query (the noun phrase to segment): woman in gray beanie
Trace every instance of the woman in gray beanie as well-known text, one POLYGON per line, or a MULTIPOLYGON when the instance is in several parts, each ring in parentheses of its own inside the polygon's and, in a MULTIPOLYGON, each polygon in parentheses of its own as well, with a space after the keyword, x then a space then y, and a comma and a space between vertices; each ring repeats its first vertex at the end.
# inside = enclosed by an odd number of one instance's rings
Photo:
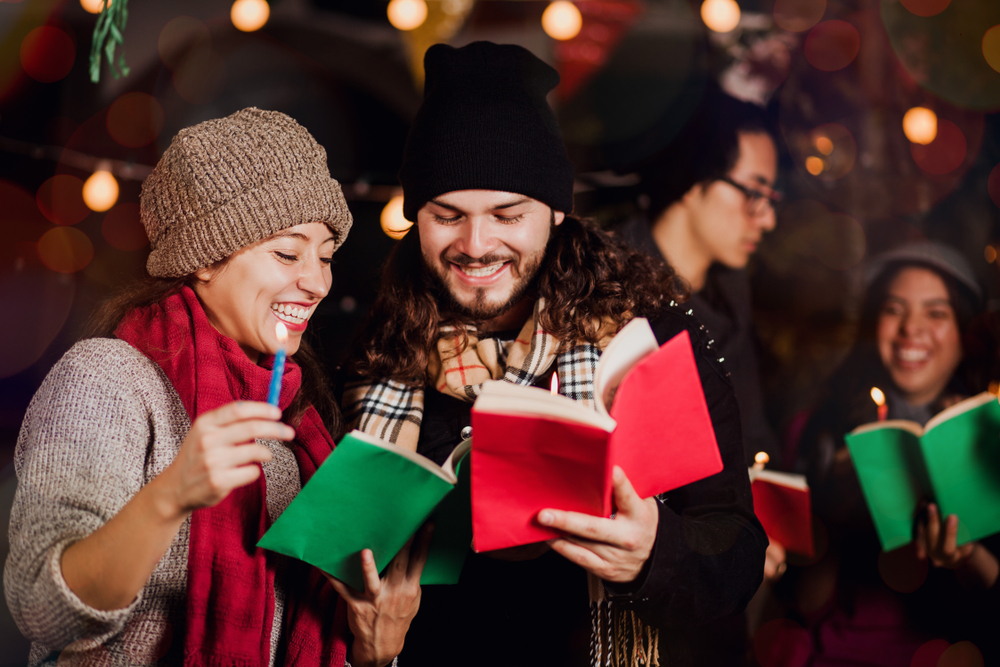
MULTIPOLYGON (((345 239, 352 221, 338 183, 329 176, 324 149, 296 121, 278 112, 248 109, 180 131, 142 188, 141 217, 153 248, 147 264, 150 279, 106 303, 96 317, 97 336, 76 344, 54 367, 29 406, 14 455, 19 482, 10 524, 11 549, 3 574, 7 602, 20 629, 32 642, 29 663, 220 665, 345 665, 351 628, 355 634, 350 653, 356 664, 386 664, 400 649, 403 634, 390 625, 415 615, 420 593, 416 581, 400 576, 343 604, 320 571, 255 547, 258 539, 332 450, 343 423, 316 361, 301 339, 310 317, 330 289, 332 255, 345 239), (288 360, 276 405, 265 402, 281 323, 288 330, 288 360)), ((419 572, 426 546, 419 546, 410 568, 419 572)))

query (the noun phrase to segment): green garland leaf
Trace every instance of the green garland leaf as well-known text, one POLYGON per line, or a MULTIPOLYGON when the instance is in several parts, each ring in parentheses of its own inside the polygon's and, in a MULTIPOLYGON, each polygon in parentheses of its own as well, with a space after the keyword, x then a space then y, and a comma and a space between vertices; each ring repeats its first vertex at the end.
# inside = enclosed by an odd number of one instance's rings
POLYGON ((98 83, 100 78, 102 47, 112 74, 116 79, 128 75, 130 71, 124 60, 124 32, 128 17, 127 4, 128 0, 115 0, 109 8, 107 0, 103 0, 101 12, 94 27, 90 57, 90 78, 93 83, 98 83), (115 52, 117 47, 121 47, 117 61, 115 61, 115 52))

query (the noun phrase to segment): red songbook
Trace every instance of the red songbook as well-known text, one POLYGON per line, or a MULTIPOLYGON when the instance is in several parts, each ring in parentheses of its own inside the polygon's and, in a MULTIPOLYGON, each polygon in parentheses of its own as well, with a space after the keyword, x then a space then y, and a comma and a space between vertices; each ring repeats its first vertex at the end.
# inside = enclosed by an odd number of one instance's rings
POLYGON ((811 516, 811 503, 809 490, 805 477, 800 475, 763 470, 757 471, 751 469, 752 488, 755 512, 769 538, 781 543, 787 551, 813 558, 814 552, 811 516))
POLYGON ((639 495, 645 499, 721 472, 723 465, 687 331, 659 347, 646 319, 638 318, 621 330, 602 355, 595 376, 596 411, 574 400, 537 388, 502 382, 487 383, 472 409, 473 436, 471 471, 474 550, 487 551, 531 543, 560 536, 560 532, 540 526, 535 519, 540 509, 553 508, 609 517, 612 512, 612 472, 615 465, 621 466, 639 495))

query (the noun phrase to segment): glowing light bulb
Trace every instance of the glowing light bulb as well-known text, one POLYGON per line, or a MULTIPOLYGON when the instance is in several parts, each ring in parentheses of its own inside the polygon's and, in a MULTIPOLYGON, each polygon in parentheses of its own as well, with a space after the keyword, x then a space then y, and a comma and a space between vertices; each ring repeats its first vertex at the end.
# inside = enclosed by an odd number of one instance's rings
POLYGON ((382 229, 389 237, 397 240, 406 235, 413 223, 405 219, 403 212, 403 195, 398 195, 391 198, 384 208, 381 214, 380 219, 382 229))
POLYGON ((818 176, 825 168, 825 162, 820 158, 815 156, 811 156, 806 159, 805 164, 806 169, 811 175, 818 176))
MULTIPOLYGON (((103 0, 80 0, 80 3, 84 10, 92 14, 97 14, 101 12, 103 5, 103 0)), ((107 4, 109 8, 113 4, 111 0, 108 0, 107 4)))
POLYGON ((112 208, 118 199, 119 189, 117 181, 109 171, 100 170, 93 173, 86 181, 83 187, 83 200, 92 211, 103 212, 112 208))
POLYGON ((932 143, 937 135, 937 116, 933 111, 924 107, 914 107, 907 111, 903 119, 903 129, 906 136, 912 143, 926 145, 932 143))
POLYGON ((232 4, 230 15, 233 25, 242 32, 253 32, 263 27, 269 19, 270 8, 266 0, 237 0, 232 4))
POLYGON ((396 29, 406 31, 415 29, 425 22, 428 12, 428 8, 425 0, 391 0, 387 8, 387 14, 390 22, 396 29))
POLYGON ((729 32, 736 28, 739 23, 741 15, 740 7, 735 0, 704 0, 701 9, 701 17, 708 28, 714 32, 723 33, 729 32))
POLYGON ((551 38, 563 41, 571 39, 579 33, 582 26, 582 16, 576 5, 567 0, 558 0, 550 3, 543 13, 542 18, 542 28, 551 38))

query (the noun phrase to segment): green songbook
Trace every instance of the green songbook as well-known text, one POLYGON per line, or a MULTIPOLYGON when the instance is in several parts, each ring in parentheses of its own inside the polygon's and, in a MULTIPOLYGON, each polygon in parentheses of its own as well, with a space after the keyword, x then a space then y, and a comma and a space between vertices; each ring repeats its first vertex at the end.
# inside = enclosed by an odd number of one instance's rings
POLYGON ((959 518, 958 544, 963 544, 1000 531, 1000 405, 995 394, 983 393, 963 401, 939 413, 922 428, 917 423, 901 420, 875 422, 858 427, 845 438, 869 509, 884 550, 892 550, 912 541, 915 514, 922 499, 938 503, 942 517, 955 513, 959 518))
POLYGON ((339 444, 274 524, 259 541, 258 546, 303 560, 332 575, 360 591, 364 589, 360 552, 367 547, 371 549, 380 572, 429 518, 435 525, 428 556, 421 578, 421 584, 456 584, 472 539, 472 524, 468 456, 472 441, 463 440, 441 466, 416 453, 358 431, 351 431, 339 444))

